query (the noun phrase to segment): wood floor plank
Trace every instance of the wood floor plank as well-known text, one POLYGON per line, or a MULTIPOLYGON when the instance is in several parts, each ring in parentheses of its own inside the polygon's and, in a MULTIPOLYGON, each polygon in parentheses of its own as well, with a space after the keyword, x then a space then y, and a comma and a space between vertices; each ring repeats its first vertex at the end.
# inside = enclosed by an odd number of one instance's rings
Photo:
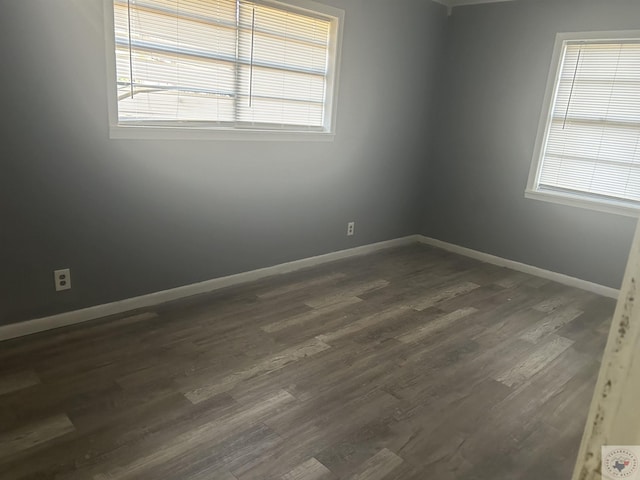
POLYGON ((533 307, 536 310, 546 313, 550 313, 562 306, 566 305, 572 301, 576 297, 577 293, 574 291, 570 291, 563 293, 552 296, 545 299, 533 307))
POLYGON ((22 427, 8 432, 0 433, 0 458, 7 457, 27 450, 33 447, 47 442, 74 431, 74 426, 66 415, 60 414, 22 427))
POLYGON ((263 360, 247 369, 234 372, 215 383, 203 386, 185 393, 185 396, 193 403, 199 403, 220 393, 228 391, 240 382, 258 375, 266 374, 280 369, 291 363, 326 350, 332 347, 317 339, 313 339, 305 343, 295 346, 280 352, 263 360))
POLYGON ((496 381, 488 379, 468 385, 467 391, 461 394, 447 395, 445 391, 438 402, 411 403, 406 409, 401 408, 395 413, 397 422, 392 428, 395 434, 390 447, 408 461, 432 465, 446 459, 448 461, 455 458, 455 454, 465 442, 481 428, 487 417, 485 413, 494 405, 504 400, 511 391, 511 389, 496 381))
POLYGON ((384 448, 371 458, 364 463, 358 473, 351 477, 351 480, 382 480, 397 467, 403 463, 403 460, 388 449, 384 448))
POLYGON ((268 289, 267 291, 258 294, 259 299, 260 298, 266 299, 302 290, 309 289, 322 285, 328 284, 345 279, 347 275, 341 272, 334 272, 307 280, 291 282, 280 287, 268 289))
MULTIPOLYGON (((313 356, 305 360, 304 365, 294 363, 284 368, 243 383, 234 389, 233 396, 241 403, 246 397, 251 398, 266 388, 282 388, 287 390, 303 403, 311 401, 322 404, 320 409, 310 406, 311 416, 318 414, 325 408, 332 408, 338 405, 335 401, 347 402, 354 395, 362 395, 361 388, 365 393, 378 387, 374 381, 381 375, 393 374, 398 368, 391 360, 401 353, 403 345, 395 341, 390 341, 378 345, 346 343, 335 346, 322 355, 313 356)), ((288 419, 289 423, 296 420, 288 419)))
POLYGON ((426 309, 446 300, 449 300, 457 296, 463 295, 481 286, 472 282, 461 282, 438 290, 412 302, 410 306, 416 310, 421 311, 426 309))
MULTIPOLYGON (((539 428, 548 417, 551 421, 551 413, 556 411, 556 406, 552 404, 557 396, 562 402, 569 398, 567 394, 573 390, 574 379, 580 378, 578 384, 591 382, 582 374, 589 370, 586 356, 569 349, 547 366, 544 371, 502 399, 495 402, 486 408, 483 415, 484 421, 478 425, 473 434, 467 437, 461 450, 464 457, 471 464, 470 471, 474 471, 474 465, 487 475, 493 472, 488 469, 492 466, 484 464, 487 460, 496 461, 495 455, 501 452, 510 460, 512 453, 520 452, 526 439, 539 428)), ((500 478, 509 478, 509 474, 501 470, 493 473, 500 478)), ((505 464, 497 462, 492 468, 501 469, 505 464)), ((553 443, 560 435, 556 435, 548 442, 553 443)), ((575 414, 569 414, 568 418, 574 418, 575 414)), ((579 446, 579 440, 575 441, 575 447, 579 446)), ((556 420, 555 425, 561 425, 556 420)), ((565 430, 571 435, 570 430, 565 430)))
POLYGON ((400 341, 403 343, 412 343, 420 340, 434 333, 447 328, 454 324, 456 321, 473 314, 477 312, 478 310, 472 307, 463 308, 437 318, 434 320, 415 330, 396 337, 400 341))
POLYGON ((177 393, 171 397, 166 397, 127 409, 104 423, 98 423, 96 427, 81 431, 77 429, 77 433, 55 442, 48 448, 39 450, 36 456, 37 462, 26 462, 18 460, 4 464, 0 472, 0 479, 5 480, 40 478, 60 478, 66 480, 82 480, 91 479, 94 475, 111 469, 115 466, 125 464, 133 458, 142 457, 171 441, 176 437, 201 425, 223 417, 227 417, 237 411, 238 405, 229 395, 221 395, 210 401, 195 407, 181 394, 177 393))
POLYGON ((282 443, 283 439, 272 430, 262 423, 258 423, 213 446, 210 442, 197 445, 180 455, 145 471, 145 478, 156 478, 181 480, 186 478, 191 479, 202 479, 235 478, 230 470, 258 458, 265 453, 272 450, 282 443))
POLYGON ((518 385, 530 378, 542 369, 573 344, 573 341, 562 337, 555 337, 528 356, 517 363, 512 367, 505 370, 495 376, 496 380, 510 387, 518 385))
POLYGON ((393 305, 378 312, 373 313, 355 321, 353 321, 342 327, 333 331, 322 334, 317 336, 318 339, 324 342, 329 343, 365 329, 390 320, 395 319, 410 310, 404 305, 393 305))
POLYGON ((270 413, 286 404, 296 401, 287 391, 280 391, 250 408, 245 408, 236 413, 202 425, 195 429, 177 437, 167 444, 143 457, 136 458, 127 464, 118 466, 107 472, 94 475, 94 480, 124 480, 139 477, 152 468, 169 461, 185 453, 198 446, 204 445, 215 446, 232 433, 249 427, 253 424, 260 422, 270 413))
POLYGON ((6 394, 27 388, 41 383, 40 379, 36 373, 32 370, 20 372, 0 376, 0 395, 6 394))
POLYGON ((544 279, 498 267, 424 245, 411 245, 346 259, 170 303, 134 313, 4 342, 0 347, 0 480, 74 480, 101 479, 228 480, 325 479, 442 480, 563 480, 569 477, 616 302, 544 279))
POLYGON ((258 460, 232 470, 239 480, 263 479, 278 478, 305 461, 317 452, 320 446, 332 444, 353 430, 360 428, 369 423, 374 416, 392 411, 398 400, 377 388, 369 387, 367 391, 352 392, 347 399, 341 389, 342 395, 328 395, 309 401, 296 403, 295 408, 285 409, 265 420, 265 424, 281 435, 286 440, 258 460))
POLYGON ((327 468, 315 458, 311 458, 282 476, 282 480, 324 480, 334 478, 330 470, 327 468))
POLYGON ((495 284, 504 288, 512 288, 526 281, 530 277, 526 274, 521 272, 515 272, 505 269, 505 276, 496 281, 495 284))
POLYGON ((226 469, 209 469, 187 477, 181 477, 185 480, 213 480, 211 479, 220 480, 238 480, 235 476, 226 469))
POLYGON ((582 311, 571 307, 554 312, 524 332, 520 337, 521 339, 529 341, 533 343, 537 343, 544 337, 557 331, 565 325, 572 321, 583 313, 582 311))
POLYGON ((314 299, 311 299, 305 302, 309 306, 313 308, 320 308, 342 303, 346 297, 356 297, 364 293, 383 288, 389 285, 389 281, 382 279, 376 279, 378 280, 369 281, 358 284, 341 290, 335 293, 314 299))
POLYGON ((262 329, 266 332, 273 333, 287 328, 301 325, 313 321, 326 315, 340 311, 349 306, 362 302, 362 300, 355 296, 345 296, 333 302, 310 311, 301 313, 292 317, 283 319, 266 325, 262 329))
MULTIPOLYGON (((565 392, 571 382, 575 379, 580 383, 587 382, 588 372, 592 370, 594 360, 587 355, 576 352, 573 348, 569 348, 560 355, 546 365, 543 370, 518 386, 503 401, 496 404, 492 409, 496 417, 510 418, 518 412, 521 416, 521 422, 525 424, 534 421, 542 420, 541 415, 544 411, 544 405, 560 392, 565 392)), ((494 422, 497 428, 501 421, 497 418, 494 422)))

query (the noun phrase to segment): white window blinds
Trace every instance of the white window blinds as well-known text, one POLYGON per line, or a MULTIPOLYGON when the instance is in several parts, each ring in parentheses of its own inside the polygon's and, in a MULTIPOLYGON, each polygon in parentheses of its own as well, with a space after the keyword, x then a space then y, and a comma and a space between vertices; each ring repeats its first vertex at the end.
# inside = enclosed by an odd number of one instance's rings
POLYGON ((331 33, 335 18, 274 4, 235 0, 114 0, 114 19, 119 123, 168 126, 219 126, 223 127, 307 130, 326 130, 331 67, 331 33))
POLYGON ((560 70, 543 148, 537 186, 539 191, 547 190, 580 195, 596 200, 640 204, 640 165, 640 41, 571 41, 565 42, 560 70))

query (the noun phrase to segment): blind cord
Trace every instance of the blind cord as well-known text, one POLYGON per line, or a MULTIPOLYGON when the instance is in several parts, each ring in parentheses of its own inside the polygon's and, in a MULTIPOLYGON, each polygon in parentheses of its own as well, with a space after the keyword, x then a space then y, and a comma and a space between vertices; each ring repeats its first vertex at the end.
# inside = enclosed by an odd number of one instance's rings
POLYGON ((252 15, 252 29, 251 44, 250 63, 250 67, 249 90, 249 107, 252 107, 253 85, 253 79, 254 57, 254 51, 255 29, 255 8, 253 8, 252 15))
POLYGON ((578 55, 572 81, 569 97, 565 114, 562 129, 565 130, 569 110, 573 94, 578 70, 581 57, 582 49, 582 45, 581 43, 578 53, 578 55))
POLYGON ((131 0, 127 0, 127 8, 128 30, 128 40, 129 58, 130 82, 131 98, 133 99, 134 95, 133 74, 133 66, 132 51, 131 28, 131 0))

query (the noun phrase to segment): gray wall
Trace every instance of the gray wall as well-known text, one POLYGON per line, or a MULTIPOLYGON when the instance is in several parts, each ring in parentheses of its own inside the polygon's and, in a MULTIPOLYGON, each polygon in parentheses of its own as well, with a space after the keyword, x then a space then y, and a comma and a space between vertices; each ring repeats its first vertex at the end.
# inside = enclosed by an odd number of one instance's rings
POLYGON ((347 11, 336 139, 334 143, 109 140, 107 129, 105 55, 101 0, 0 0, 0 45, 2 109, 0 172, 0 325, 94 305, 417 232, 471 248, 615 287, 620 283, 635 221, 629 218, 528 200, 523 197, 556 32, 640 28, 640 3, 632 0, 532 0, 457 8, 448 20, 444 8, 427 0, 324 0, 347 11), (70 266, 74 289, 57 294, 53 291, 52 270, 70 266), (356 220, 356 237, 345 237, 346 222, 356 220))
POLYGON ((0 45, 2 108, 0 176, 0 325, 112 301, 324 253, 416 233, 422 220, 421 182, 428 142, 433 73, 444 40, 446 8, 424 0, 326 0, 347 11, 336 138, 334 143, 109 140, 108 135, 104 35, 101 0, 0 0, 0 45), (73 290, 56 294, 53 290, 53 269, 71 267, 73 290), (356 237, 346 238, 346 222, 356 220, 356 237))
POLYGON ((631 218, 525 199, 524 195, 556 32, 572 31, 640 29, 640 3, 636 0, 540 0, 511 2, 456 8, 449 22, 446 60, 439 87, 438 119, 434 145, 425 182, 425 215, 422 234, 467 247, 613 287, 620 285, 635 223, 631 218))

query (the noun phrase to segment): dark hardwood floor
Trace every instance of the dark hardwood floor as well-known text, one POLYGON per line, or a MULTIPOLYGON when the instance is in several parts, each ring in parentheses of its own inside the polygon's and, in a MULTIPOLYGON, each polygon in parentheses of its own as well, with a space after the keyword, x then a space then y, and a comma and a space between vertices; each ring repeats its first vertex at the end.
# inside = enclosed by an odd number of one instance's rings
POLYGON ((0 343, 0 479, 296 479, 567 480, 571 474, 614 307, 613 300, 417 244, 332 263, 131 314, 0 343))

